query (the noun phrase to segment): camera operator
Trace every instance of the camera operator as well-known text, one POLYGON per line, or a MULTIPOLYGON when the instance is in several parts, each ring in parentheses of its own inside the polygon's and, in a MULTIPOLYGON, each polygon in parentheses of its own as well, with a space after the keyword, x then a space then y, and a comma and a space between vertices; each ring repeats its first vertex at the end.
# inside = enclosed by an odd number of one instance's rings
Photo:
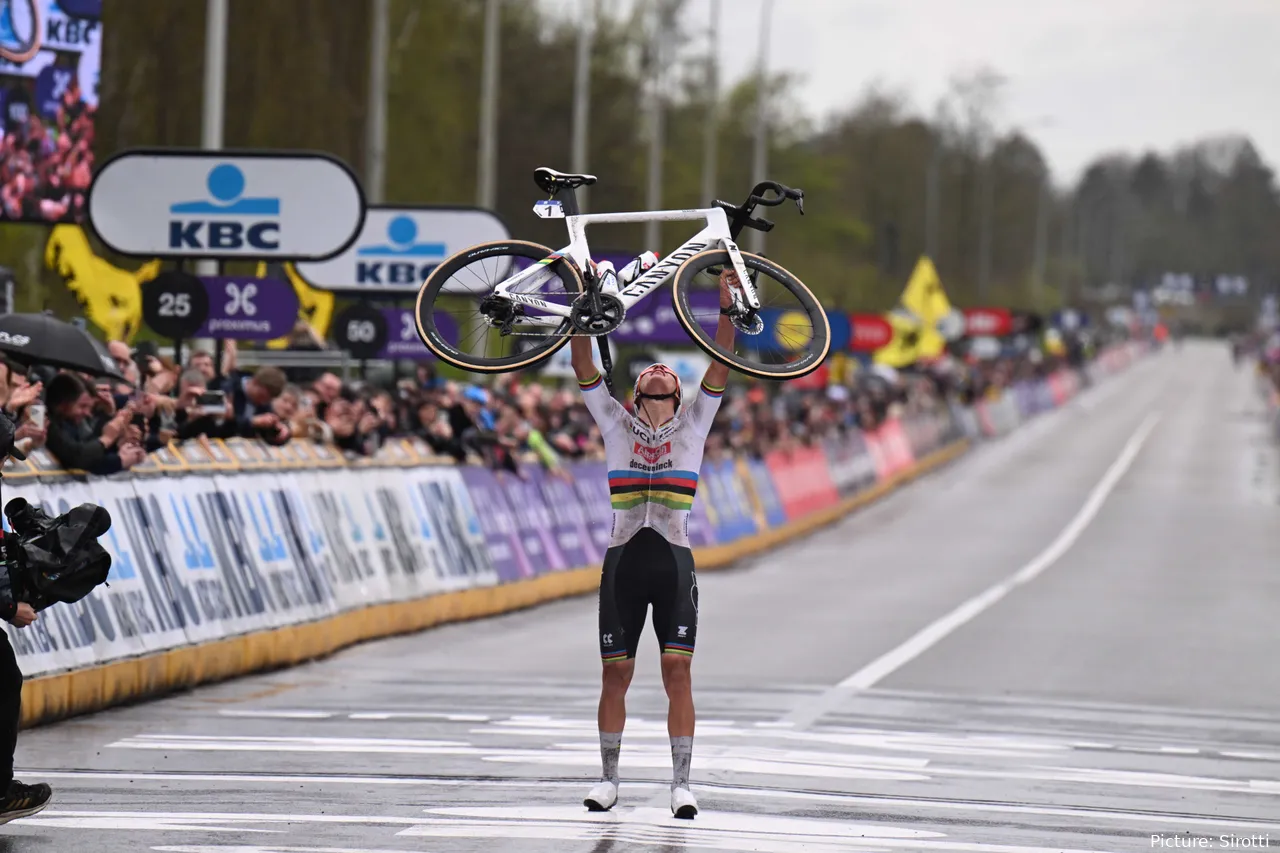
MULTIPOLYGON (((20 716, 23 679, 14 651, 5 632, 0 629, 0 824, 33 815, 44 809, 51 799, 52 791, 47 784, 28 785, 13 779, 13 767, 20 716)), ((34 608, 28 602, 15 600, 13 585, 8 572, 9 566, 7 561, 0 566, 0 618, 22 630, 38 619, 34 608)), ((14 425, 6 415, 0 414, 0 462, 12 453, 15 436, 14 425)))

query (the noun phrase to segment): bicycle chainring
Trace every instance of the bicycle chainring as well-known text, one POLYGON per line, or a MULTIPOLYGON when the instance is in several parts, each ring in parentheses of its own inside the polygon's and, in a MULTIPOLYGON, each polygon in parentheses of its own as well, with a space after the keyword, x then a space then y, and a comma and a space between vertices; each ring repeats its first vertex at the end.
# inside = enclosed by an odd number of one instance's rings
POLYGON ((625 316, 625 309, 620 299, 610 294, 596 292, 583 294, 575 300, 571 307, 570 322, 576 332, 590 336, 597 336, 610 333, 620 326, 625 316))

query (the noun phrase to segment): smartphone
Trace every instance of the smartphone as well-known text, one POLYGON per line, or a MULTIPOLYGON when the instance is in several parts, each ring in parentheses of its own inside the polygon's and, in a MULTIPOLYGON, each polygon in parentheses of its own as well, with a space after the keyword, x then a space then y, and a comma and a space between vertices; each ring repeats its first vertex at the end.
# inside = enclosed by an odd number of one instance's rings
POLYGON ((28 414, 32 425, 39 429, 45 428, 46 422, 46 405, 38 403, 28 406, 28 414))
POLYGON ((197 397, 197 405, 204 414, 211 415, 221 415, 225 413, 226 402, 225 397, 225 392, 219 391, 206 391, 197 397))

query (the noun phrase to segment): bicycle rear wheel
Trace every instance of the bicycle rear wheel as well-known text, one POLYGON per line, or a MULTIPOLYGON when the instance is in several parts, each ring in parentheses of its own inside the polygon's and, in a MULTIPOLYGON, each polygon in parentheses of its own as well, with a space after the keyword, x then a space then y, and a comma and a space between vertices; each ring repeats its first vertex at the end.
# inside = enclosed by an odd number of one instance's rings
POLYGON ((685 261, 677 271, 673 288, 673 300, 676 317, 697 345, 711 357, 753 377, 776 380, 795 379, 811 373, 823 363, 830 349, 831 333, 825 310, 804 284, 784 268, 759 255, 742 252, 743 262, 754 282, 761 304, 758 327, 738 330, 732 351, 716 344, 715 335, 720 317, 718 296, 720 269, 730 265, 729 253, 723 249, 700 252, 685 261))
POLYGON ((545 246, 524 241, 506 240, 477 245, 451 256, 432 271, 418 294, 415 315, 418 334, 430 351, 445 362, 465 370, 482 373, 503 373, 528 368, 552 355, 570 339, 570 321, 526 306, 514 306, 516 313, 510 333, 495 327, 480 310, 480 302, 493 293, 494 288, 519 272, 538 265, 544 269, 517 287, 520 293, 535 294, 545 302, 567 307, 583 292, 583 282, 574 264, 545 246))

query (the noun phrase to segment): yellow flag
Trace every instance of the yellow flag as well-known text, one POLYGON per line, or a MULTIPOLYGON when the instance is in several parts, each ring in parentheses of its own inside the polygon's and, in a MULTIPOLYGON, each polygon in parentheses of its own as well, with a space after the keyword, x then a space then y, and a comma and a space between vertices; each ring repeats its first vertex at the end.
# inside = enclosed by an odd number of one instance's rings
MULTIPOLYGON (((298 274, 292 263, 283 265, 285 275, 293 286, 299 302, 299 319, 305 320, 322 339, 326 337, 333 317, 335 300, 334 293, 313 288, 298 274)), ((267 347, 271 349, 285 349, 288 344, 288 336, 267 342, 267 347)), ((260 262, 255 273, 259 278, 268 276, 268 265, 260 262)))
POLYGON ((916 266, 901 297, 901 305, 919 320, 920 328, 919 350, 921 358, 936 358, 945 351, 946 340, 938 330, 938 324, 953 311, 931 259, 922 256, 916 266))
POLYGON ((874 352, 873 359, 876 363, 898 368, 910 365, 925 357, 921 350, 921 342, 924 337, 925 329, 915 318, 902 311, 894 311, 883 315, 893 328, 893 335, 889 343, 874 352))
POLYGON ((45 247, 45 265, 63 278, 67 287, 77 298, 87 319, 99 328, 109 340, 131 342, 143 324, 142 311, 141 284, 156 277, 161 270, 161 262, 154 259, 133 272, 117 267, 94 253, 82 228, 78 225, 58 224, 52 229, 45 247))

